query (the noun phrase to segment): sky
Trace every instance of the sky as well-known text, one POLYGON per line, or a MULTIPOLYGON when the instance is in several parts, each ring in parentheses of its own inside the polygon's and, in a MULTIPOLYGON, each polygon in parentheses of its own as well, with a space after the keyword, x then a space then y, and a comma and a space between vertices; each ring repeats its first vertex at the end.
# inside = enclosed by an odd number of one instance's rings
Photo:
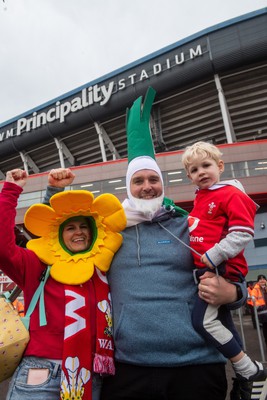
POLYGON ((236 17, 262 8, 267 7, 267 0, 107 0, 0 0, 0 124, 73 90, 87 83, 202 30, 236 17))

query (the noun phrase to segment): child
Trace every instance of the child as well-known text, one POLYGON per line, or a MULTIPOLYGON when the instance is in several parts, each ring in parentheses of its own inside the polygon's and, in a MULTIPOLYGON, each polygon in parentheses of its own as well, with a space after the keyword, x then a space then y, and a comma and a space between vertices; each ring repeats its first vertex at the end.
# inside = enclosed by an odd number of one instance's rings
MULTIPOLYGON (((193 209, 189 216, 190 243, 193 250, 194 261, 197 267, 197 277, 203 275, 205 271, 212 270, 233 282, 243 282, 248 270, 244 254, 244 248, 254 235, 254 218, 257 210, 257 206, 244 191, 243 186, 236 180, 224 181, 220 182, 220 176, 224 170, 224 163, 221 158, 222 154, 216 146, 205 142, 197 142, 191 146, 187 147, 182 157, 182 161, 189 178, 198 188, 193 209)), ((243 351, 241 341, 233 323, 230 312, 226 306, 216 307, 207 303, 208 293, 201 292, 194 309, 192 319, 194 327, 205 339, 214 344, 219 351, 231 361, 238 380, 247 382, 265 380, 267 372, 261 363, 252 361, 243 351)))

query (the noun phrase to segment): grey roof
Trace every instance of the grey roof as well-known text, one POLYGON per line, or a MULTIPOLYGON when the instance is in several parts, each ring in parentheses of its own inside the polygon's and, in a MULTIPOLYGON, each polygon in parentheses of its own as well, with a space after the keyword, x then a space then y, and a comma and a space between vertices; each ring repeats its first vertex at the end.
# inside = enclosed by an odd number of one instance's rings
POLYGON ((211 140, 217 144, 228 143, 220 96, 224 97, 226 110, 233 134, 234 141, 240 142, 267 138, 267 7, 207 29, 169 46, 87 84, 8 121, 0 125, 0 178, 8 169, 26 166, 30 173, 42 172, 61 165, 67 166, 88 164, 126 157, 125 111, 139 95, 143 95, 150 84, 158 91, 152 113, 152 132, 156 153, 180 149, 197 140, 211 140), (72 104, 74 108, 64 117, 62 123, 56 116, 64 105, 72 104), (106 102, 100 87, 113 90, 106 102), (19 120, 28 125, 19 132, 18 127, 19 120), (40 115, 39 127, 35 127, 36 119, 40 115), (40 122, 43 113, 44 123, 40 122))

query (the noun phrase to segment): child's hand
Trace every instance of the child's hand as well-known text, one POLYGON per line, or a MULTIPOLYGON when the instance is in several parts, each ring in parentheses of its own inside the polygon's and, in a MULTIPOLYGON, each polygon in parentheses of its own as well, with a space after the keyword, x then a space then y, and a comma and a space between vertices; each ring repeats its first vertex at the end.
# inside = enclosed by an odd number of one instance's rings
POLYGON ((55 187, 64 188, 72 183, 75 177, 75 174, 68 168, 59 168, 55 169, 52 169, 49 174, 48 177, 48 185, 51 186, 55 187))
POLYGON ((201 257, 201 259, 200 259, 202 263, 203 263, 208 267, 211 269, 214 269, 214 267, 210 262, 205 254, 204 253, 201 257))
POLYGON ((10 182, 22 187, 26 184, 27 178, 27 172, 21 169, 13 169, 15 170, 8 171, 6 174, 6 182, 10 182))

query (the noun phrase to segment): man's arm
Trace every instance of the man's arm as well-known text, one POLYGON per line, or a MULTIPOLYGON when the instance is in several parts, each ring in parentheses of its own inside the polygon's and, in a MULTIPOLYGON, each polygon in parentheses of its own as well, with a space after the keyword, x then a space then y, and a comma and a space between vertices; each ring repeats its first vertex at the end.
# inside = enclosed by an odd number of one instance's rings
POLYGON ((75 174, 68 168, 59 168, 57 169, 53 169, 49 172, 48 177, 48 184, 43 202, 45 204, 50 205, 49 201, 52 196, 57 193, 63 191, 65 187, 71 185, 75 177, 75 174))
POLYGON ((222 305, 227 305, 227 307, 231 309, 235 309, 239 308, 243 305, 246 300, 247 296, 247 290, 245 281, 241 283, 241 282, 230 283, 220 276, 218 276, 207 271, 203 276, 200 277, 200 282, 198 286, 199 292, 199 297, 206 301, 208 303, 215 306, 222 305))

